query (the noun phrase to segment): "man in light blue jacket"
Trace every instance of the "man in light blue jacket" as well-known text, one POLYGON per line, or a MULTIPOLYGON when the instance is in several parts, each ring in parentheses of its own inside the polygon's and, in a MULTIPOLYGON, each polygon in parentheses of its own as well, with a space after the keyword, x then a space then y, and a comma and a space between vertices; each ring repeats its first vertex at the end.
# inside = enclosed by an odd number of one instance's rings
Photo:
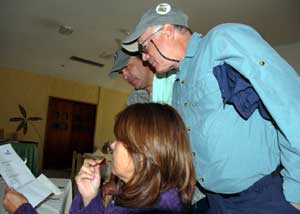
POLYGON ((194 152, 194 160, 197 179, 209 199, 210 205, 210 213, 247 213, 251 214, 260 213, 299 213, 300 203, 300 91, 299 77, 293 68, 251 27, 241 24, 224 24, 216 26, 204 36, 190 31, 188 24, 188 17, 180 10, 170 4, 162 3, 148 10, 141 18, 132 33, 122 41, 123 47, 129 51, 140 51, 142 58, 153 66, 157 73, 163 73, 171 69, 179 69, 174 85, 172 103, 182 116, 188 129, 192 148, 194 152))

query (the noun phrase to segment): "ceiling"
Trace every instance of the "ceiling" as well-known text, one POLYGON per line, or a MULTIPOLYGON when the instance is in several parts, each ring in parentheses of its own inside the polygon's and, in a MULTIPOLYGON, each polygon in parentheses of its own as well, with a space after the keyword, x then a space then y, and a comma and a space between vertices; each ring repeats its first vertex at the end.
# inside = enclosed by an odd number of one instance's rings
MULTIPOLYGON (((1 0, 0 7, 0 67, 3 67, 36 72, 70 80, 75 80, 94 85, 126 91, 130 89, 129 85, 120 79, 112 80, 107 75, 112 66, 113 58, 105 55, 112 55, 118 46, 116 41, 125 37, 124 31, 131 30, 146 9, 161 2, 156 0, 143 1, 139 0, 86 0, 82 1, 76 0, 28 0, 24 1, 14 0, 1 0), (102 68, 68 60, 73 55, 105 64, 102 68), (58 31, 60 25, 72 26, 74 32, 70 35, 62 35, 58 31)), ((225 22, 239 22, 249 24, 256 28, 272 46, 281 46, 300 42, 300 0, 196 0, 175 0, 165 2, 171 2, 189 15, 191 29, 204 34, 215 25, 225 22)))

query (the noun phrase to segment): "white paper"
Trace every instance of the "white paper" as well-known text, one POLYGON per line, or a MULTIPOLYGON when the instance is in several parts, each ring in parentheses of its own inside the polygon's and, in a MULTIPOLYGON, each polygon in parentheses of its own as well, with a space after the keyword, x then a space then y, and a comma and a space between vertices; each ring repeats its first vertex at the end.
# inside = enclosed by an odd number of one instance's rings
POLYGON ((37 179, 34 176, 22 160, 16 153, 10 144, 6 144, 1 146, 0 147, 0 173, 5 181, 9 187, 13 188, 17 191, 22 193, 28 200, 34 208, 36 206, 45 199, 53 192, 49 189, 42 183, 37 179))
POLYGON ((48 178, 43 174, 42 174, 36 179, 38 180, 45 186, 53 193, 56 195, 59 195, 63 193, 63 191, 62 191, 48 178))
POLYGON ((27 167, 20 157, 18 156, 10 144, 6 144, 1 146, 0 147, 0 173, 6 182, 8 186, 13 188, 16 189, 21 186, 23 186, 28 183, 35 179, 35 178, 31 172, 27 167))

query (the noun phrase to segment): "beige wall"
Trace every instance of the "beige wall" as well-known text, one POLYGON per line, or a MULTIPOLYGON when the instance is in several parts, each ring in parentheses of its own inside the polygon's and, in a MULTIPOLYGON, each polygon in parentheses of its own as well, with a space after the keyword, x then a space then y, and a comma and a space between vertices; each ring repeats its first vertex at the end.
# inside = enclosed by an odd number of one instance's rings
MULTIPOLYGON (((18 124, 14 122, 9 122, 9 118, 21 116, 19 112, 18 105, 19 104, 23 105, 27 111, 28 116, 38 116, 43 118, 43 120, 34 122, 34 124, 38 130, 42 138, 39 144, 39 166, 41 166, 43 155, 44 139, 49 96, 61 98, 88 103, 95 104, 97 105, 97 114, 95 130, 94 143, 94 147, 100 147, 105 140, 114 140, 113 129, 114 117, 125 105, 128 94, 121 92, 94 86, 86 85, 76 82, 59 79, 43 75, 39 75, 31 72, 18 71, 0 68, 0 128, 4 128, 5 136, 7 138, 11 138, 18 124)), ((26 136, 21 136, 23 140, 39 141, 39 138, 32 127, 28 127, 28 132, 26 136)))
POLYGON ((105 90, 101 90, 100 95, 100 99, 98 104, 97 115, 97 121, 99 121, 96 128, 97 128, 102 131, 100 132, 96 132, 95 140, 96 139, 94 146, 95 145, 96 147, 100 147, 103 142, 110 140, 114 140, 113 128, 115 116, 120 110, 120 109, 125 107, 128 94, 123 94, 120 97, 121 93, 117 91, 106 89, 105 90))

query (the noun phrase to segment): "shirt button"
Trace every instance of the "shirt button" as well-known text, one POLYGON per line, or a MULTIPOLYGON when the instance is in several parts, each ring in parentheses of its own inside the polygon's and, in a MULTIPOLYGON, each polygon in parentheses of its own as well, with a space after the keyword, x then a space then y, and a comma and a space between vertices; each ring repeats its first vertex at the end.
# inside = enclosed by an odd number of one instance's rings
POLYGON ((181 84, 184 84, 186 82, 183 80, 182 79, 181 84))
POLYGON ((192 152, 193 157, 195 157, 196 153, 194 152, 192 152))
POLYGON ((191 127, 187 127, 187 131, 191 131, 191 127))
POLYGON ((188 104, 187 102, 184 102, 184 103, 185 108, 188 104))
POLYGON ((203 183, 204 181, 204 177, 203 179, 202 177, 198 179, 199 183, 203 183))
POLYGON ((258 62, 260 63, 259 64, 262 66, 266 65, 264 64, 266 63, 262 60, 258 62))

